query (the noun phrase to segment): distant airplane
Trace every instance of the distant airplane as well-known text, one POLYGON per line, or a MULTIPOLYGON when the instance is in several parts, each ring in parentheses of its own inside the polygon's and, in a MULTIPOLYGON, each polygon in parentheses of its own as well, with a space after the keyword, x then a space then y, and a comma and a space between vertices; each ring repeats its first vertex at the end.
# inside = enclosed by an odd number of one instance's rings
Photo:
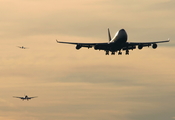
POLYGON ((23 100, 29 100, 33 98, 36 98, 37 96, 32 97, 28 97, 26 94, 24 97, 12 96, 15 98, 19 98, 23 100))
POLYGON ((22 49, 29 49, 23 46, 16 46, 22 49))
POLYGON ((82 47, 90 48, 94 47, 95 50, 104 50, 106 53, 106 55, 109 55, 109 52, 111 52, 111 55, 115 55, 115 54, 117 51, 119 56, 120 55, 122 54, 121 50, 126 51, 125 54, 128 55, 129 55, 129 50, 137 49, 135 48, 137 47, 141 50, 142 48, 148 46, 146 47, 152 46, 153 49, 156 49, 157 47, 157 43, 162 43, 171 41, 169 39, 164 41, 150 42, 127 42, 127 37, 128 39, 126 31, 124 29, 120 29, 111 40, 110 30, 108 28, 108 32, 109 42, 105 43, 84 43, 68 42, 64 42, 56 40, 58 44, 59 43, 72 44, 76 45, 76 49, 78 50, 82 47))

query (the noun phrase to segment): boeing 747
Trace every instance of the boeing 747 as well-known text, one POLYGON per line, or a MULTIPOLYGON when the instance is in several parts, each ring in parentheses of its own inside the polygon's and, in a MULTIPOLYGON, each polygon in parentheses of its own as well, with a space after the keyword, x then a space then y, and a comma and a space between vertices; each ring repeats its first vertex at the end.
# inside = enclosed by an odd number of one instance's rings
POLYGON ((137 48, 141 50, 144 47, 148 47, 152 46, 153 49, 156 49, 158 45, 156 44, 158 43, 162 43, 171 41, 169 39, 164 41, 150 42, 127 42, 128 38, 128 36, 125 30, 124 29, 120 29, 115 35, 112 39, 111 37, 110 30, 108 29, 109 42, 103 43, 84 43, 68 42, 64 42, 56 40, 58 44, 59 43, 71 44, 76 45, 76 49, 78 50, 83 47, 89 48, 93 48, 92 47, 96 50, 104 50, 106 53, 106 55, 109 55, 109 52, 111 52, 111 55, 115 55, 115 54, 117 51, 119 56, 120 55, 122 54, 121 50, 125 51, 126 56, 127 55, 129 55, 129 50, 132 50, 137 48))

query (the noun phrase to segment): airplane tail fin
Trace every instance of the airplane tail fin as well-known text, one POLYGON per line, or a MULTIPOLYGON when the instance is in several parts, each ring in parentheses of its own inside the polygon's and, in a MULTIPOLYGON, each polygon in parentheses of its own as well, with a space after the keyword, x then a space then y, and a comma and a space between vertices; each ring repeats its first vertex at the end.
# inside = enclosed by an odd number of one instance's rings
POLYGON ((108 27, 108 31, 109 43, 111 41, 111 37, 109 28, 108 27))

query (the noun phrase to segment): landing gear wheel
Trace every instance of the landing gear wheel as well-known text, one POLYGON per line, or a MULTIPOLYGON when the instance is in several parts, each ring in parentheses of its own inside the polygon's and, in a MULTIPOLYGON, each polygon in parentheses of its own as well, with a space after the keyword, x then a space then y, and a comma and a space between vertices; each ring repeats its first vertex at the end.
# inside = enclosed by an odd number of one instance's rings
POLYGON ((129 55, 129 50, 126 50, 126 53, 124 54, 129 55))
POLYGON ((106 55, 109 55, 109 51, 106 51, 106 55))
POLYGON ((122 55, 122 52, 120 51, 119 50, 118 55, 122 55))
POLYGON ((115 55, 115 52, 112 52, 111 55, 115 55))

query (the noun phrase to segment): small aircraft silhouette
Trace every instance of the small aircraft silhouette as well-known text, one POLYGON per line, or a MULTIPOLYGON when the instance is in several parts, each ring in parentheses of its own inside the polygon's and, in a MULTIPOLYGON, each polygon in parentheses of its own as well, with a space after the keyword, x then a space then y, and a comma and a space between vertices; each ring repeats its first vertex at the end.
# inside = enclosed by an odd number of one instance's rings
POLYGON ((21 46, 16 46, 22 49, 29 49, 27 47, 21 46))
POLYGON ((29 100, 33 98, 36 98, 37 96, 32 97, 28 97, 26 94, 24 97, 12 96, 15 98, 19 98, 23 100, 29 100))

